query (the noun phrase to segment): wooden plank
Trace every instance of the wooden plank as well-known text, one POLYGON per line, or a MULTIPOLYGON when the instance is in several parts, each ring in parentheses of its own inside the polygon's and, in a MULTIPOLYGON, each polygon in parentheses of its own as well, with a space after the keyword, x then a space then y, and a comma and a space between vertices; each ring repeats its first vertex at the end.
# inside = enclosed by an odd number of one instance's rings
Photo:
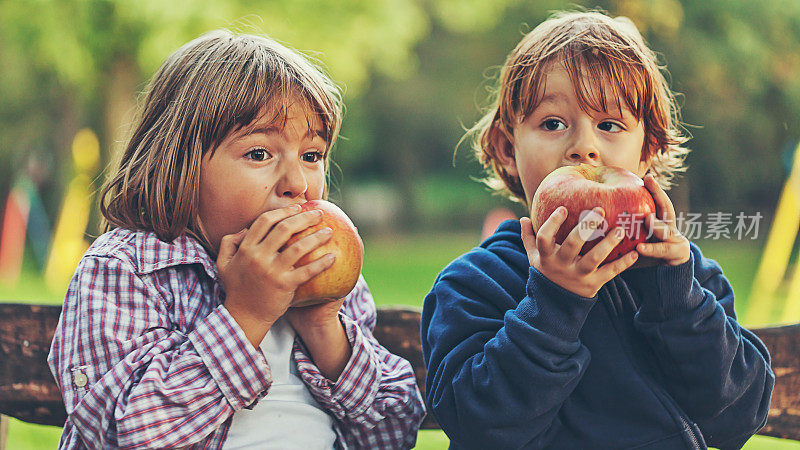
POLYGON ((48 367, 46 360, 52 338, 61 310, 61 306, 45 306, 22 304, 0 304, 0 360, 4 362, 0 366, 0 412, 27 422, 50 425, 62 426, 66 419, 62 398, 48 367))
POLYGON ((776 383, 773 392, 768 421, 765 427, 758 434, 795 440, 800 440, 800 351, 800 323, 791 325, 752 329, 770 350, 771 366, 776 376, 776 383))
MULTIPOLYGON (((61 426, 66 417, 60 395, 47 366, 46 358, 61 308, 57 306, 43 306, 19 304, 0 304, 0 359, 4 362, 0 367, 0 412, 27 422, 61 426)), ((762 328, 753 330, 765 343, 770 350, 776 381, 768 422, 759 434, 800 441, 800 351, 800 324, 762 328)), ((377 324, 374 335, 390 351, 405 358, 412 364, 418 384, 424 392, 426 371, 423 362, 420 338, 420 322, 421 312, 418 308, 400 307, 378 308, 377 324)), ((430 413, 421 427, 429 429, 439 428, 430 413)))

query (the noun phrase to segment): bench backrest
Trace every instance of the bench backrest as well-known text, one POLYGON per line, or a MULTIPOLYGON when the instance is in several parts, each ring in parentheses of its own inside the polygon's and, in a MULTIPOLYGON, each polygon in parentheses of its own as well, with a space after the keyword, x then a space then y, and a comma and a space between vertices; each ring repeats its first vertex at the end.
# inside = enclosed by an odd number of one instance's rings
MULTIPOLYGON (((0 395, 0 413, 33 423, 60 426, 64 423, 66 416, 60 394, 45 360, 62 307, 21 304, 0 304, 0 395)), ((791 325, 753 329, 769 348, 776 379, 768 422, 759 434, 800 441, 800 323, 791 325)), ((420 339, 420 309, 405 307, 380 307, 378 311, 377 324, 373 335, 390 351, 406 359, 412 364, 420 388, 424 393, 426 371, 423 361, 420 339)), ((423 424, 423 429, 439 428, 430 413, 423 424)))

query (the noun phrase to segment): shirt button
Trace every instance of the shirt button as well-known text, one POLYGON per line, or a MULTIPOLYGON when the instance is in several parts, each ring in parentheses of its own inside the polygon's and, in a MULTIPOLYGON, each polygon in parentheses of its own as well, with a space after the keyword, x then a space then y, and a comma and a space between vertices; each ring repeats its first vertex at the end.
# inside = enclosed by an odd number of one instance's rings
POLYGON ((85 387, 88 381, 88 377, 81 371, 79 371, 74 374, 74 377, 73 381, 76 387, 85 387))

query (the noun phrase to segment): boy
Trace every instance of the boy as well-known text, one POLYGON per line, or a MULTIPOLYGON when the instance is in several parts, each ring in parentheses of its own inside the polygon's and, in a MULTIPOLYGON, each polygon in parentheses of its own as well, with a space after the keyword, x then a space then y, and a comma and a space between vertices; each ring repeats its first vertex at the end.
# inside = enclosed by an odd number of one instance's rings
POLYGON ((698 248, 677 232, 673 207, 663 188, 675 172, 683 170, 684 139, 677 128, 675 103, 654 56, 630 20, 590 12, 557 14, 526 35, 509 56, 502 71, 497 101, 487 115, 473 128, 479 160, 491 171, 487 183, 529 206, 541 179, 560 166, 582 164, 620 166, 644 178, 658 210, 645 221, 655 239, 614 261, 599 265, 619 241, 622 229, 612 230, 587 255, 578 255, 587 235, 578 232, 581 222, 559 246, 553 238, 566 217, 565 207, 558 208, 535 234, 529 218, 504 222, 490 238, 443 269, 425 300, 422 321, 423 352, 428 369, 426 396, 434 415, 451 440, 451 448, 679 448, 738 448, 766 422, 774 379, 765 346, 735 320, 733 291, 717 263, 704 257, 698 248))

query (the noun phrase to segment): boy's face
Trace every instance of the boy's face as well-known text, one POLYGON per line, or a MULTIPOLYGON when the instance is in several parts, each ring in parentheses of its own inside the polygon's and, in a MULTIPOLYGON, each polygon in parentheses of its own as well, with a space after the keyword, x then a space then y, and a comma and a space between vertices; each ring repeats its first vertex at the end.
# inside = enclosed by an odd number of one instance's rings
POLYGON ((263 212, 323 197, 325 182, 325 157, 327 144, 321 136, 321 121, 296 102, 287 109, 285 125, 280 120, 272 121, 273 114, 264 114, 249 125, 227 136, 213 153, 208 151, 201 164, 199 214, 200 222, 214 250, 218 251, 222 236, 236 233, 249 226, 263 212))
MULTIPOLYGON (((641 160, 645 134, 643 124, 623 104, 619 107, 620 99, 606 98, 608 112, 586 111, 582 109, 568 73, 561 64, 555 64, 545 79, 543 99, 533 113, 515 127, 511 136, 506 136, 513 150, 513 155, 500 155, 501 163, 510 176, 518 176, 524 190, 527 204, 529 205, 537 188, 545 176, 557 168, 568 165, 588 164, 622 167, 643 177, 650 164, 641 160)), ((593 84, 594 80, 583 80, 593 84)))

